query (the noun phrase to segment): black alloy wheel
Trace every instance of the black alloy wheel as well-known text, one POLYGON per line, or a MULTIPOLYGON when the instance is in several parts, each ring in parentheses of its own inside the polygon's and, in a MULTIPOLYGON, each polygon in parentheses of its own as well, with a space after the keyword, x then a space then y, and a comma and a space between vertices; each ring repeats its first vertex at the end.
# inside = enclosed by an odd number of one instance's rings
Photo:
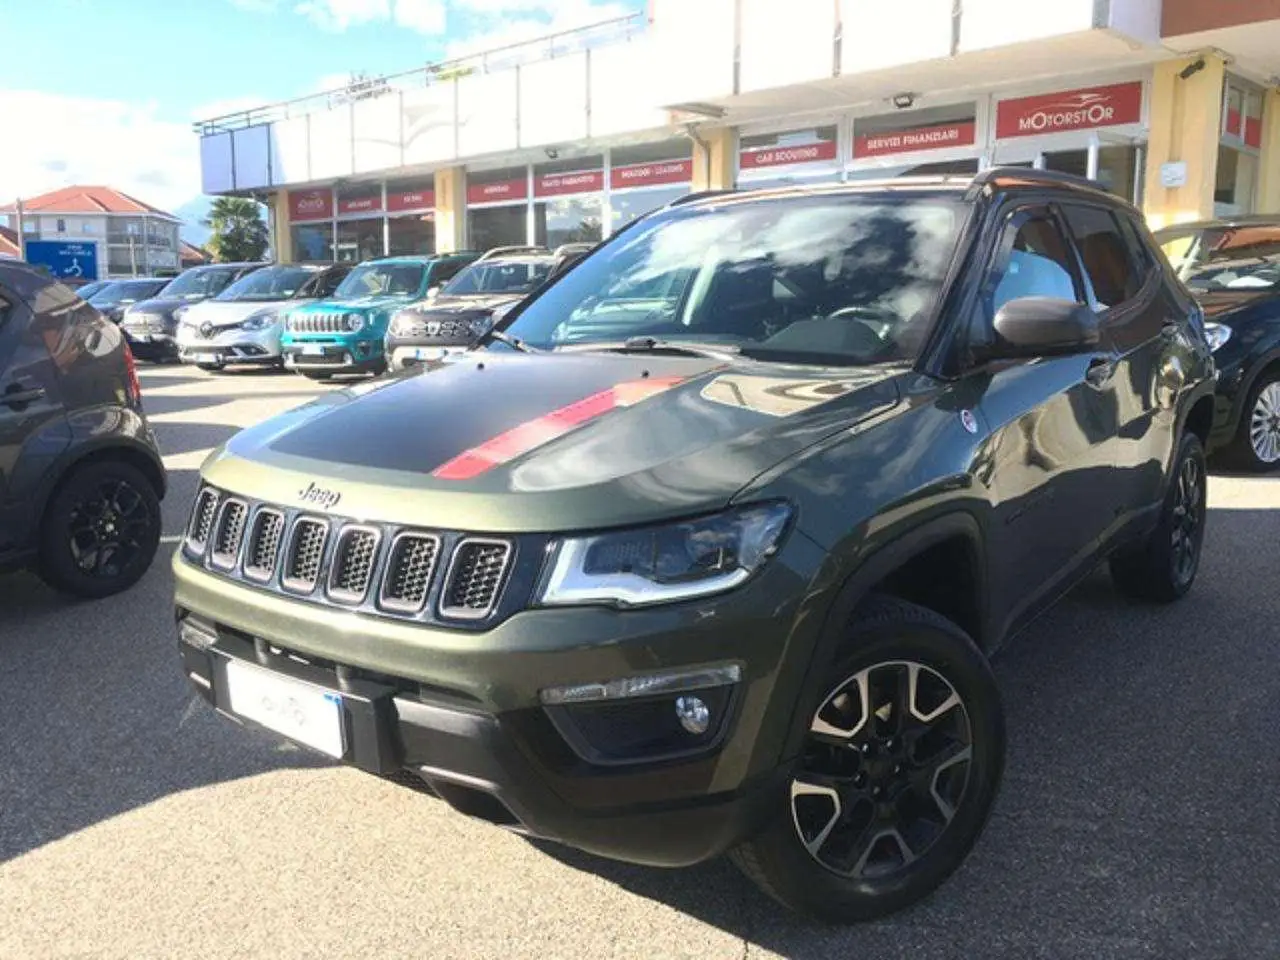
POLYGON ((1203 532, 1206 486, 1203 465, 1197 458, 1183 458, 1175 482, 1175 495, 1171 528, 1171 560, 1173 567, 1172 573, 1176 582, 1189 584, 1194 578, 1199 563, 1203 532))
POLYGON ((889 876, 927 853, 948 826, 965 797, 973 753, 969 711, 952 685, 938 672, 920 662, 882 661, 858 672, 836 688, 813 718, 805 751, 790 788, 792 819, 803 846, 821 865, 842 876, 857 879, 889 876))
POLYGON ((158 548, 160 533, 160 510, 156 492, 147 478, 129 464, 113 461, 102 461, 81 467, 64 482, 49 504, 43 521, 40 555, 40 574, 55 588, 79 596, 94 598, 111 595, 132 586, 148 569, 158 548))
POLYGON ((1002 776, 1005 747, 1003 707, 988 661, 961 628, 933 611, 892 597, 872 596, 859 607, 836 662, 805 715, 798 750, 776 816, 757 834, 730 852, 733 860, 761 889, 791 909, 826 922, 845 923, 876 919, 911 905, 928 895, 961 865, 986 824, 1002 776))

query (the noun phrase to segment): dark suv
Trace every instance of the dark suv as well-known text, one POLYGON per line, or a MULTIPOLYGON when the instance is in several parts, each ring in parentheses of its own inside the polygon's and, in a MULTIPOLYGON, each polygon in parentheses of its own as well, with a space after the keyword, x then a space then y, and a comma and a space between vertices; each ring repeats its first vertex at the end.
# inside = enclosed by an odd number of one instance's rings
POLYGON ((184 544, 173 559, 182 668, 212 705, 366 770, 407 783, 479 818, 620 859, 676 867, 727 852, 783 904, 838 922, 877 917, 926 895, 961 863, 985 824, 1004 768, 1004 714, 987 657, 1104 559, 1122 593, 1157 602, 1183 597, 1196 577, 1206 515, 1203 443, 1213 420, 1212 360, 1198 306, 1168 269, 1133 207, 1078 179, 1028 170, 990 170, 971 180, 904 180, 695 198, 640 219, 523 301, 486 338, 491 348, 450 358, 420 374, 340 392, 237 435, 207 460, 184 544))
POLYGON ((134 361, 121 332, 67 287, 25 266, 0 263, 0 569, 31 564, 50 585, 77 596, 102 597, 128 588, 147 571, 160 538, 160 503, 167 482, 153 434, 144 416, 134 361))

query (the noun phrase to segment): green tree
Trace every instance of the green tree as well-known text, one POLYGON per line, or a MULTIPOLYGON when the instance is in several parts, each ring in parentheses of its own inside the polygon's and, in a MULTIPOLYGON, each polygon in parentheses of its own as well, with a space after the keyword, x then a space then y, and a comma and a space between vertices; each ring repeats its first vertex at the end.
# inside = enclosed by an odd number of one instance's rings
POLYGON ((262 259, 268 247, 269 235, 258 204, 248 198, 218 197, 212 204, 208 218, 202 223, 212 231, 206 246, 216 262, 254 261, 262 259))

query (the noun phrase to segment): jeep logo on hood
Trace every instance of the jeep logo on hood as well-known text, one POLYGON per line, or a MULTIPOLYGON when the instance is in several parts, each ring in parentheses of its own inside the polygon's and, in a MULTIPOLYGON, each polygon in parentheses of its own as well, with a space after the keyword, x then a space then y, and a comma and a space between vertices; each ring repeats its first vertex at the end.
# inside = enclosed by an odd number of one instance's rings
POLYGON ((313 503, 325 508, 331 508, 339 502, 341 496, 339 492, 318 487, 313 481, 305 488, 299 491, 299 499, 303 502, 313 503))

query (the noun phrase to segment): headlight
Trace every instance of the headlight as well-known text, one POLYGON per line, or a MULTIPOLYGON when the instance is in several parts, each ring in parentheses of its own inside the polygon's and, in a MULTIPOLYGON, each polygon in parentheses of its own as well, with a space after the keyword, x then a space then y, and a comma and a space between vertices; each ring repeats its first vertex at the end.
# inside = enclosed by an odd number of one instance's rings
POLYGON ((240 326, 243 330, 250 331, 260 331, 271 326, 276 322, 277 316, 271 312, 262 312, 250 316, 243 321, 240 326))
POLYGON ((173 315, 176 321, 181 322, 183 318, 190 308, 184 305, 185 306, 180 306, 174 310, 173 315))
POLYGON ((678 601, 722 592, 741 585, 775 552, 792 512, 784 503, 769 503, 731 510, 709 517, 673 524, 564 540, 558 545, 550 573, 541 589, 540 602, 546 605, 604 603, 631 606, 678 601))
POLYGON ((345 316, 345 324, 348 332, 355 332, 360 330, 364 325, 364 318, 362 314, 355 312, 348 312, 345 316))
POLYGON ((390 326, 390 331, 394 336, 405 337, 414 335, 421 325, 415 312, 409 311, 401 311, 394 316, 390 326))
POLYGON ((1215 352, 1228 342, 1232 334, 1232 329, 1224 324, 1213 322, 1206 322, 1204 326, 1205 334, 1211 350, 1215 352))

